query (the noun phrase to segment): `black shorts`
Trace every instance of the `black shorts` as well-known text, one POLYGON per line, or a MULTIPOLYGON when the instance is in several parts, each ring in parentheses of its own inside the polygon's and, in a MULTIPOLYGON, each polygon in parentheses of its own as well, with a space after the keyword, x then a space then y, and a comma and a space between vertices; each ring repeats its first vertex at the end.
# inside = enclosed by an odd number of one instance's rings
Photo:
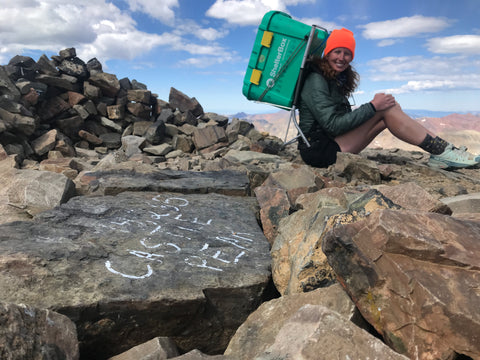
POLYGON ((312 134, 306 136, 310 144, 309 148, 300 137, 298 147, 302 159, 305 163, 314 167, 324 168, 336 162, 337 152, 341 152, 339 145, 333 140, 321 131, 316 131, 312 134))

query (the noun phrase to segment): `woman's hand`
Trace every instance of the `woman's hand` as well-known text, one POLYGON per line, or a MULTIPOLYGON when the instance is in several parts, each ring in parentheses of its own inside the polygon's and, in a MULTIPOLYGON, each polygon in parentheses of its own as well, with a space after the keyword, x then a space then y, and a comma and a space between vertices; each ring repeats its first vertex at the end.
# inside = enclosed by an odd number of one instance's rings
POLYGON ((380 111, 385 110, 395 105, 396 101, 394 97, 390 94, 380 93, 376 93, 378 94, 375 94, 374 98, 371 102, 374 107, 375 107, 376 111, 380 111))

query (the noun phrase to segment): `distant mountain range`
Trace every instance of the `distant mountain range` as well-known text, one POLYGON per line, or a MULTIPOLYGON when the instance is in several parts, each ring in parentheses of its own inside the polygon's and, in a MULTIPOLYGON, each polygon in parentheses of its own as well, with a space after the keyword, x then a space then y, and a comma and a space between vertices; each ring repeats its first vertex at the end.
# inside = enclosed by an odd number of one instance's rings
MULTIPOLYGON (((454 113, 438 111, 420 110, 404 110, 408 115, 420 122, 429 130, 458 146, 463 145, 467 146, 472 153, 480 154, 480 112, 472 113, 454 113)), ((287 132, 287 128, 290 117, 290 111, 280 110, 272 113, 251 115, 244 113, 240 113, 230 116, 230 118, 239 118, 251 122, 257 130, 267 132, 284 140, 287 132)), ((406 150, 419 150, 418 147, 409 145, 393 137, 388 131, 384 131, 372 143, 369 147, 386 148, 400 148, 406 150)), ((290 124, 287 140, 289 140, 296 136, 297 132, 293 124, 290 124)))
MULTIPOLYGON (((459 114, 463 115, 468 114, 480 116, 480 111, 472 112, 455 112, 455 113, 444 111, 436 111, 428 110, 417 109, 413 110, 404 110, 407 114, 413 118, 432 117, 437 117, 435 118, 444 117, 453 114, 459 114)), ((248 114, 244 112, 240 112, 229 116, 231 118, 236 118, 243 119, 248 118, 252 116, 263 115, 261 114, 248 114)), ((284 110, 281 110, 280 113, 284 112, 284 110)))

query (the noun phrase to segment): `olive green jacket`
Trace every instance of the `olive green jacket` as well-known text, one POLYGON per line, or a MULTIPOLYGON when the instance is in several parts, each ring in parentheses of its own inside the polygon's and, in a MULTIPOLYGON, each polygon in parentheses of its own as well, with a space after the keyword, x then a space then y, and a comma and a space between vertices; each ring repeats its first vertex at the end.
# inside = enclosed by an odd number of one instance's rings
POLYGON ((316 72, 311 72, 307 77, 302 88, 299 109, 299 124, 300 128, 304 134, 308 134, 316 121, 318 127, 322 128, 332 139, 357 127, 375 115, 375 109, 371 103, 364 104, 352 111, 352 110, 347 98, 343 95, 339 86, 336 80, 327 81, 322 75, 316 72))

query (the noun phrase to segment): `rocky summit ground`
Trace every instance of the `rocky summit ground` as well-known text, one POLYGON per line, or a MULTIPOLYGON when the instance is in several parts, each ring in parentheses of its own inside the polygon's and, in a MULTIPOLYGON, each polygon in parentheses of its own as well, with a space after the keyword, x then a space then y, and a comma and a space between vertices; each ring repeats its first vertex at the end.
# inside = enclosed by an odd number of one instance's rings
POLYGON ((205 112, 197 100, 172 87, 168 101, 156 98, 145 85, 104 72, 95 58, 85 63, 76 57, 74 49, 65 49, 51 59, 16 57, 0 69, 0 289, 0 359, 313 359, 480 359, 480 168, 449 171, 428 167, 428 155, 420 151, 369 149, 358 155, 340 153, 335 164, 326 169, 315 169, 302 163, 295 144, 285 146, 280 139, 255 129, 249 122, 205 112))

